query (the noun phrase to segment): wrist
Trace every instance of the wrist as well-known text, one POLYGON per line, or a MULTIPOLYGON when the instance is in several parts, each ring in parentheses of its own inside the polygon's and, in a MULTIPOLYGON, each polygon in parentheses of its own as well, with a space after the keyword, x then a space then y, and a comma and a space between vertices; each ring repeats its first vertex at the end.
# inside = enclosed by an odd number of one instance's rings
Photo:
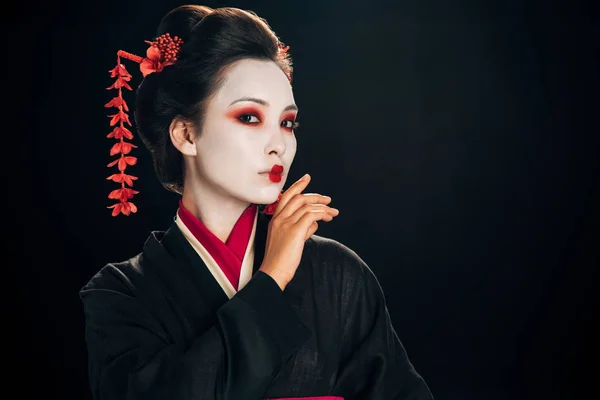
POLYGON ((283 291, 291 279, 275 269, 269 268, 264 266, 260 266, 259 270, 270 276, 277 284, 280 288, 283 291))

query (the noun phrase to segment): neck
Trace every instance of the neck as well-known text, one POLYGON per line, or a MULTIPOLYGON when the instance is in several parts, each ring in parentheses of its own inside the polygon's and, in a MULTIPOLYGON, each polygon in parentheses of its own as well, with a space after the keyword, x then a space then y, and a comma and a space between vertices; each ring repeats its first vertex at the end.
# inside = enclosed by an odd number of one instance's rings
POLYGON ((185 185, 182 197, 182 203, 185 208, 203 223, 205 227, 209 230, 225 244, 233 228, 243 213, 251 204, 230 197, 220 196, 211 191, 197 185, 185 185))

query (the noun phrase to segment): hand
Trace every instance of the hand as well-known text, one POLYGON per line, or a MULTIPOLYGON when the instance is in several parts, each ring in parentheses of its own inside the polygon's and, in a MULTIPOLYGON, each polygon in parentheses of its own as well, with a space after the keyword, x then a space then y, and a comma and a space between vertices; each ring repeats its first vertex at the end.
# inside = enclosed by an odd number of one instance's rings
POLYGON ((318 220, 329 222, 339 214, 339 210, 327 206, 331 201, 330 197, 317 194, 307 194, 301 193, 307 186, 311 178, 307 173, 303 178, 297 181, 286 191, 282 195, 269 224, 264 258, 260 270, 271 276, 283 290, 292 279, 299 265, 306 240, 318 230, 318 220))

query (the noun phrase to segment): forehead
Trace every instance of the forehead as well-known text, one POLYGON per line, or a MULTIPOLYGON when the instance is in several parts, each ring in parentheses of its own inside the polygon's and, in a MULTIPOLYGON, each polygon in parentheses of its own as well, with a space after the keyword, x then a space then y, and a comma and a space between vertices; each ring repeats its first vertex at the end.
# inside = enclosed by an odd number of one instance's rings
POLYGON ((275 106, 279 106, 283 107, 294 103, 292 88, 284 72, 272 61, 248 59, 244 59, 236 62, 226 69, 224 82, 215 95, 215 101, 226 107, 233 101, 243 97, 253 97, 262 99, 275 106))

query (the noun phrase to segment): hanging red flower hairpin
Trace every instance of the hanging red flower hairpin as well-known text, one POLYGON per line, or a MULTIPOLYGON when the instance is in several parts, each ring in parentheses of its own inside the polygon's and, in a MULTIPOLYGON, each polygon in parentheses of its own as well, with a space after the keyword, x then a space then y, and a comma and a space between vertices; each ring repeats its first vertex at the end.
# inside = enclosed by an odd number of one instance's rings
POLYGON ((125 125, 132 126, 127 113, 129 109, 122 96, 122 88, 133 90, 128 83, 132 77, 121 62, 121 57, 131 60, 140 64, 140 70, 144 77, 152 73, 161 71, 165 66, 173 64, 177 59, 183 43, 181 39, 176 36, 172 38, 167 32, 153 41, 145 41, 151 46, 147 49, 145 58, 121 50, 117 51, 117 66, 109 71, 111 78, 116 78, 114 83, 106 90, 117 89, 119 94, 104 106, 107 108, 114 107, 118 110, 116 114, 108 115, 111 119, 110 126, 116 126, 107 137, 117 139, 117 143, 113 145, 110 151, 110 156, 119 155, 117 159, 106 165, 109 167, 118 166, 119 173, 112 174, 106 179, 121 184, 121 188, 111 191, 108 198, 117 200, 120 202, 108 207, 113 209, 112 216, 123 214, 127 216, 137 211, 137 206, 130 200, 140 192, 125 186, 133 186, 133 181, 139 178, 125 173, 127 166, 134 166, 137 162, 137 158, 129 155, 132 149, 138 147, 124 140, 125 139, 133 140, 133 134, 125 125))
POLYGON ((144 77, 151 73, 162 71, 163 67, 174 64, 177 58, 183 44, 183 40, 175 35, 172 39, 169 33, 167 33, 162 35, 153 41, 147 41, 145 42, 151 46, 147 49, 146 56, 140 64, 140 69, 144 77))

